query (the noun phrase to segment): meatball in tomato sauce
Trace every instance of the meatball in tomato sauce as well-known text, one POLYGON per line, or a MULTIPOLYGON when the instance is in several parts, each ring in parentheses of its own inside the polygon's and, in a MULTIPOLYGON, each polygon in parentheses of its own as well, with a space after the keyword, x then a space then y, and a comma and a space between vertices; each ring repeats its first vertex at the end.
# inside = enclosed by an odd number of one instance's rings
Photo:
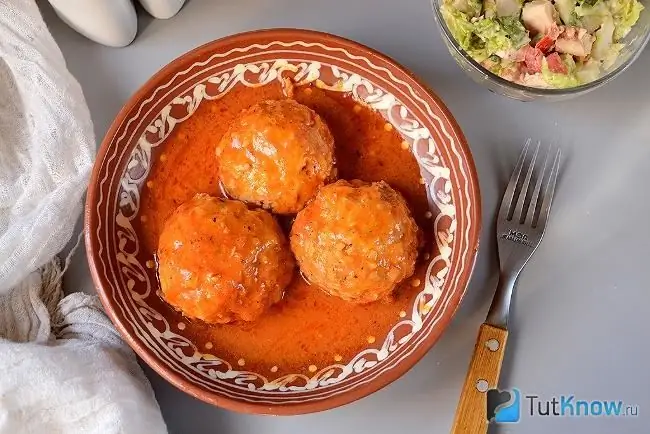
POLYGON ((230 197, 258 205, 279 214, 290 214, 298 212, 316 193, 318 189, 335 177, 334 141, 331 132, 319 115, 309 108, 291 99, 263 101, 247 109, 234 121, 220 141, 216 150, 221 183, 230 197))
POLYGON ((236 321, 254 321, 268 308, 282 298, 284 290, 291 281, 294 269, 294 261, 286 238, 274 218, 265 210, 251 210, 241 202, 215 198, 201 193, 179 207, 166 222, 160 236, 157 254, 159 276, 163 299, 189 317, 220 324, 236 321))
POLYGON ((418 253, 420 232, 403 197, 384 182, 369 183, 356 180, 350 182, 342 180, 323 187, 316 196, 297 216, 291 230, 291 246, 303 274, 309 282, 318 286, 326 292, 351 302, 366 303, 388 298, 399 283, 413 274, 418 253))

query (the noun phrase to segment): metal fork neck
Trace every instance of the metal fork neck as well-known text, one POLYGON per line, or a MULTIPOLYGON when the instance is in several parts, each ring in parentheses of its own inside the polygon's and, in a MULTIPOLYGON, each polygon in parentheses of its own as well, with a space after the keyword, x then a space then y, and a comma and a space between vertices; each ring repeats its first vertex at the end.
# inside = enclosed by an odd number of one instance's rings
POLYGON ((507 274, 501 273, 500 275, 495 294, 486 319, 486 323, 503 329, 507 329, 508 319, 512 295, 519 273, 511 273, 507 274))

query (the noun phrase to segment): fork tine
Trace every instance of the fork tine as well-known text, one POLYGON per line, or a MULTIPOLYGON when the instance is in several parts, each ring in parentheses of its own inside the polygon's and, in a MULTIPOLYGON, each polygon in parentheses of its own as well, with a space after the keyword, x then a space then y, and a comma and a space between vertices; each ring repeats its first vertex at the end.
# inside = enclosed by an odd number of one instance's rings
POLYGON ((516 188, 519 181, 519 178, 522 171, 528 149, 532 139, 528 139, 520 155, 503 197, 498 217, 506 220, 510 220, 510 211, 514 198, 516 188))
POLYGON ((525 221, 525 224, 531 226, 536 213, 537 204, 539 197, 546 169, 548 162, 550 154, 551 156, 552 147, 550 144, 545 156, 542 168, 536 181, 535 187, 532 195, 527 214, 525 221))
POLYGON ((534 152, 531 160, 530 160, 528 169, 518 197, 517 202, 513 216, 513 218, 522 223, 525 217, 524 206, 530 182, 535 168, 535 164, 538 153, 541 143, 538 141, 537 145, 534 152))
POLYGON ((561 150, 559 147, 556 153, 547 184, 543 193, 543 198, 539 216, 537 221, 534 225, 535 228, 539 226, 544 227, 550 213, 550 209, 553 197, 558 174, 561 154, 561 150))

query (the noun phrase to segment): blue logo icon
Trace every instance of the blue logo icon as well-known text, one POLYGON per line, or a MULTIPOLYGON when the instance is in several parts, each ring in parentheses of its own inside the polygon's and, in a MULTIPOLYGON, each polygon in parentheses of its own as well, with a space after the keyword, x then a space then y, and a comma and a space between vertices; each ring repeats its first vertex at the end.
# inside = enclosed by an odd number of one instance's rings
POLYGON ((501 391, 497 389, 491 389, 487 391, 487 404, 486 413, 488 422, 493 421, 497 423, 515 423, 520 420, 521 406, 521 395, 519 390, 514 388, 510 391, 501 391))

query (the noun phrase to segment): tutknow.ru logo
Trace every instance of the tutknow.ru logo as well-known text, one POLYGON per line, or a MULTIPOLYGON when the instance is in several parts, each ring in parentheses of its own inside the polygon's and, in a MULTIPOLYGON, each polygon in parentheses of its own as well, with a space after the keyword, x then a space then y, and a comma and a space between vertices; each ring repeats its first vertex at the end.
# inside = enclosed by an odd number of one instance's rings
POLYGON ((527 417, 633 417, 638 416, 638 406, 627 404, 621 400, 584 400, 576 398, 575 395, 566 395, 554 396, 550 399, 543 399, 539 395, 529 394, 523 397, 518 389, 504 390, 491 389, 487 391, 487 404, 486 413, 488 421, 499 423, 515 423, 519 421, 523 412, 527 417))

